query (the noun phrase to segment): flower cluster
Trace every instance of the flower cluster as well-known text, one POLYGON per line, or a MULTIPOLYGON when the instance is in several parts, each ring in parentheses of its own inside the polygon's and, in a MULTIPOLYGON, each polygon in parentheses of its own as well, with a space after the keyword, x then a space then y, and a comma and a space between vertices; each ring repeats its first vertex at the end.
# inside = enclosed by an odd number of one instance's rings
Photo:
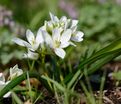
MULTIPOLYGON (((5 78, 3 74, 4 73, 0 73, 0 90, 1 90, 13 79, 18 76, 22 74, 23 74, 22 68, 21 70, 20 68, 19 70, 18 65, 16 65, 12 68, 10 68, 10 74, 9 79, 11 80, 6 81, 5 82, 5 78)), ((10 96, 11 92, 8 92, 8 93, 3 96, 6 97, 10 96)))
POLYGON ((68 20, 66 16, 61 17, 60 19, 56 16, 51 13, 50 12, 50 16, 51 20, 49 21, 45 21, 44 25, 41 27, 39 29, 35 38, 34 34, 29 30, 27 30, 26 34, 27 42, 23 40, 18 38, 14 38, 13 41, 17 44, 22 46, 27 47, 28 51, 28 53, 23 56, 26 58, 35 59, 35 60, 39 58, 39 51, 41 51, 46 48, 48 49, 49 48, 58 56, 63 59, 65 57, 66 53, 64 49, 71 45, 76 46, 74 42, 79 42, 83 41, 83 37, 84 33, 80 31, 77 30, 77 28, 78 20, 73 20, 69 19, 68 20))

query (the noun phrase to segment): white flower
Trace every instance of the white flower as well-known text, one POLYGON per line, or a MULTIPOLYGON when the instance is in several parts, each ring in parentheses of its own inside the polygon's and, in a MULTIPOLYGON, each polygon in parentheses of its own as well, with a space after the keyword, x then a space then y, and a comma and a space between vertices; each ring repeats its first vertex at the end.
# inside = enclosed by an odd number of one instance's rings
MULTIPOLYGON (((0 90, 2 90, 9 82, 10 81, 5 82, 5 78, 3 74, 4 73, 0 73, 0 90)), ((5 98, 10 96, 11 92, 9 92, 3 96, 5 98)))
POLYGON ((53 23, 54 27, 56 27, 64 29, 64 30, 67 29, 68 26, 71 20, 69 18, 68 20, 66 16, 62 16, 60 19, 56 16, 51 13, 50 14, 51 22, 53 23))
POLYGON ((68 47, 70 45, 76 46, 74 42, 79 42, 83 41, 83 37, 84 33, 80 31, 77 31, 77 28, 78 20, 67 19, 67 17, 66 16, 62 16, 60 19, 56 16, 51 13, 50 12, 50 16, 51 20, 49 21, 45 21, 44 26, 40 27, 40 29, 38 31, 36 36, 29 30, 27 30, 26 34, 27 42, 23 40, 18 38, 14 38, 13 41, 17 44, 22 46, 27 47, 28 51, 28 53, 26 54, 24 54, 24 58, 28 58, 31 59, 36 60, 38 59, 40 54, 39 51, 40 50, 42 49, 42 53, 46 53, 44 52, 46 49, 45 44, 55 52, 55 54, 63 59, 65 57, 66 53, 64 50, 64 48, 68 47))
POLYGON ((49 32, 53 32, 51 31, 55 28, 62 28, 63 30, 67 29, 68 25, 70 21, 70 19, 66 19, 68 18, 66 16, 62 16, 60 19, 56 16, 51 13, 50 12, 50 16, 51 20, 49 21, 45 21, 44 26, 40 27, 43 29, 41 30, 45 30, 49 32))
POLYGON ((55 27, 57 27, 61 28, 65 30, 67 29, 71 29, 72 31, 71 40, 76 42, 80 42, 84 40, 83 39, 84 33, 80 31, 77 31, 77 28, 78 20, 73 20, 69 19, 68 20, 66 16, 62 16, 59 21, 58 17, 57 19, 57 16, 54 16, 51 12, 50 14, 51 20, 55 27))
POLYGON ((76 42, 80 42, 84 40, 83 39, 84 33, 80 31, 75 31, 73 32, 72 33, 71 40, 76 42))
POLYGON ((31 30, 28 29, 26 32, 26 37, 28 42, 27 42, 23 40, 18 38, 14 38, 13 41, 17 44, 21 46, 27 47, 29 49, 33 51, 35 51, 39 48, 40 44, 44 43, 44 42, 41 29, 38 30, 36 38, 34 35, 31 31, 31 30))
MULTIPOLYGON (((4 77, 3 73, 0 73, 0 90, 2 90, 11 80, 20 75, 24 73, 23 72, 21 68, 20 70, 18 67, 18 65, 16 65, 12 68, 10 68, 10 77, 9 75, 10 80, 9 81, 5 81, 5 77, 4 77)), ((11 94, 10 90, 8 93, 3 96, 4 98, 5 96, 5 98, 10 96, 11 94)))
POLYGON ((45 41, 46 45, 47 45, 54 50, 55 54, 63 59, 64 58, 66 53, 65 52, 63 48, 65 48, 69 46, 70 44, 71 32, 73 32, 69 29, 68 29, 65 31, 63 31, 63 30, 59 28, 56 28, 52 30, 52 36, 49 36, 51 35, 47 33, 49 32, 43 31, 44 34, 43 34, 45 41))
POLYGON ((77 27, 78 21, 76 20, 72 20, 71 23, 71 27, 70 27, 72 31, 72 33, 71 40, 76 42, 80 42, 84 40, 83 39, 84 33, 80 31, 77 31, 77 27))
POLYGON ((18 68, 18 65, 16 65, 12 68, 10 68, 10 78, 11 80, 20 75, 23 74, 23 70, 18 68))
POLYGON ((39 54, 31 51, 32 50, 28 50, 28 53, 26 54, 24 54, 24 58, 28 58, 33 60, 37 60, 39 58, 39 54))
MULTIPOLYGON (((78 20, 67 19, 67 17, 66 16, 62 16, 60 19, 56 16, 51 13, 50 12, 50 16, 51 20, 49 21, 45 21, 44 27, 43 25, 41 28, 41 29, 47 31, 48 33, 52 33, 53 29, 58 28, 60 28, 64 30, 65 32, 67 29, 71 29, 72 30, 71 39, 71 40, 75 42, 79 42, 83 41, 83 39, 84 33, 80 31, 77 31, 77 28, 78 20)), ((73 43, 72 41, 72 45, 76 45, 73 43)))

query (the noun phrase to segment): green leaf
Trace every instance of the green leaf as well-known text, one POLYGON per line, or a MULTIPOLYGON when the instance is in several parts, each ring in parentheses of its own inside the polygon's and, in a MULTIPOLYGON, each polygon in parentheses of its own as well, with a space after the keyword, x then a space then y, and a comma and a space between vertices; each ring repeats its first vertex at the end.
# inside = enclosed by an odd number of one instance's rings
MULTIPOLYGON (((91 74, 100 68, 99 68, 114 58, 115 58, 115 56, 118 56, 120 54, 121 50, 116 50, 115 52, 112 53, 112 55, 108 55, 105 57, 97 61, 94 64, 92 64, 90 68, 88 68, 88 74, 91 74)), ((111 53, 110 53, 111 54, 111 53)))
POLYGON ((53 80, 48 77, 44 76, 42 76, 42 78, 52 83, 60 90, 64 92, 65 90, 65 88, 60 84, 56 81, 53 80))
POLYGON ((0 92, 0 98, 2 98, 5 94, 11 90, 16 86, 18 85, 23 81, 27 79, 27 73, 29 74, 29 78, 36 78, 41 82, 46 85, 44 86, 50 91, 51 91, 46 82, 43 78, 42 79, 40 74, 36 72, 24 72, 23 74, 15 78, 6 85, 0 92))
POLYGON ((91 69, 88 70, 90 71, 91 70, 93 72, 98 68, 99 68, 100 67, 114 58, 120 55, 121 51, 121 38, 119 38, 119 39, 115 41, 111 44, 95 53, 95 54, 81 62, 79 66, 78 65, 78 70, 77 71, 74 75, 70 81, 67 86, 69 87, 67 88, 71 88, 74 83, 77 82, 77 78, 78 80, 82 72, 81 68, 82 69, 83 69, 85 65, 89 65, 101 59, 100 63, 98 63, 99 65, 99 67, 97 67, 97 64, 94 65, 96 66, 91 69), (96 69, 93 69, 94 68, 96 69))
POLYGON ((13 92, 12 91, 12 96, 16 103, 19 104, 24 104, 18 96, 13 92))

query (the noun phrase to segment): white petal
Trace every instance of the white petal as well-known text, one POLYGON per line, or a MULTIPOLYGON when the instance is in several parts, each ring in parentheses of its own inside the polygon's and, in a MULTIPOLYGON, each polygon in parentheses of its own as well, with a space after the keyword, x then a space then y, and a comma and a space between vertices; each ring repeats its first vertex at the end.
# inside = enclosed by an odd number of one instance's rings
POLYGON ((1 91, 4 87, 6 83, 5 82, 5 78, 3 74, 4 73, 0 73, 0 89, 1 91))
POLYGON ((53 47, 53 43, 52 38, 46 31, 43 31, 43 34, 44 40, 46 44, 46 45, 50 46, 51 49, 53 47))
POLYGON ((70 40, 72 32, 70 29, 67 29, 67 30, 63 32, 60 40, 62 42, 66 42, 70 40))
POLYGON ((60 44, 60 48, 65 48, 69 46, 70 44, 70 42, 63 42, 60 44))
POLYGON ((47 24, 47 28, 48 30, 52 30, 53 28, 53 26, 52 21, 48 21, 47 24))
POLYGON ((76 42, 80 42, 84 40, 83 39, 84 33, 80 31, 78 31, 72 35, 71 40, 72 40, 76 42))
POLYGON ((57 40, 55 41, 60 41, 60 33, 61 31, 57 28, 53 30, 52 33, 52 37, 54 41, 57 40))
POLYGON ((83 41, 83 38, 80 38, 72 37, 71 40, 76 42, 80 42, 83 41))
POLYGON ((60 22, 67 22, 67 17, 66 16, 62 16, 60 20, 60 22))
POLYGON ((32 51, 36 51, 39 47, 39 45, 41 44, 37 43, 35 44, 34 44, 32 48, 29 49, 32 51))
POLYGON ((39 28, 42 30, 46 30, 46 26, 45 25, 39 28))
POLYGON ((6 98, 10 96, 11 94, 11 92, 6 93, 3 97, 6 98))
POLYGON ((26 37, 29 43, 32 44, 33 44, 34 39, 35 41, 35 37, 34 34, 31 32, 32 31, 28 29, 26 32, 26 37))
POLYGON ((58 56, 63 59, 64 58, 66 53, 65 52, 63 49, 59 48, 55 48, 54 50, 57 56, 58 56))
POLYGON ((65 23, 64 30, 68 29, 69 27, 70 29, 71 22, 70 18, 69 20, 68 18, 67 21, 65 23))
POLYGON ((54 17, 54 22, 59 22, 59 20, 57 16, 54 17))
POLYGON ((53 22, 59 22, 59 20, 56 15, 55 17, 50 11, 49 15, 50 13, 50 17, 53 22))
POLYGON ((2 85, 3 86, 5 83, 4 81, 0 81, 0 90, 2 85))
POLYGON ((30 44, 23 40, 18 38, 13 38, 12 41, 21 46, 27 47, 31 47, 30 44))
POLYGON ((12 68, 10 68, 10 76, 13 74, 15 69, 18 68, 18 65, 16 65, 12 68))
POLYGON ((24 54, 24 58, 28 58, 33 60, 37 60, 39 58, 39 54, 34 52, 28 51, 28 53, 26 54, 24 54))
POLYGON ((10 78, 12 79, 22 74, 23 74, 23 70, 18 68, 18 65, 16 65, 12 68, 10 68, 10 78))
POLYGON ((71 26, 71 28, 77 25, 78 24, 78 20, 72 20, 71 23, 72 21, 71 26))
POLYGON ((77 30, 77 26, 73 26, 71 29, 73 33, 74 32, 77 30))
POLYGON ((54 16, 50 11, 49 13, 51 20, 54 20, 54 16))
POLYGON ((42 33, 42 29, 40 28, 37 33, 36 40, 36 41, 38 44, 43 43, 44 43, 43 34, 42 33))
POLYGON ((0 80, 1 82, 5 82, 5 78, 3 74, 4 73, 0 73, 0 80))

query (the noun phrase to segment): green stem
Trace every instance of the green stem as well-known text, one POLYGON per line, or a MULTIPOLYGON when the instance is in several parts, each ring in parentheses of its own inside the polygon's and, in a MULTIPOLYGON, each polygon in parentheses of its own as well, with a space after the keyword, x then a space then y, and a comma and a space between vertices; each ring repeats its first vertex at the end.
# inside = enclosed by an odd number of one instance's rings
POLYGON ((65 95, 65 97, 64 101, 65 99, 64 103, 66 104, 69 104, 68 95, 68 93, 66 91, 64 95, 65 95))
POLYGON ((70 88, 78 77, 81 73, 81 71, 79 70, 75 73, 74 78, 73 76, 70 82, 69 82, 67 87, 70 88))
POLYGON ((102 104, 103 92, 105 82, 106 78, 106 72, 108 71, 105 70, 102 77, 100 88, 99 101, 99 103, 97 104, 102 104))
POLYGON ((34 61, 33 59, 32 64, 30 68, 30 71, 33 71, 34 66, 35 62, 35 59, 34 61))
POLYGON ((45 65, 45 54, 43 52, 42 57, 42 66, 44 74, 46 72, 45 68, 46 70, 45 65))

